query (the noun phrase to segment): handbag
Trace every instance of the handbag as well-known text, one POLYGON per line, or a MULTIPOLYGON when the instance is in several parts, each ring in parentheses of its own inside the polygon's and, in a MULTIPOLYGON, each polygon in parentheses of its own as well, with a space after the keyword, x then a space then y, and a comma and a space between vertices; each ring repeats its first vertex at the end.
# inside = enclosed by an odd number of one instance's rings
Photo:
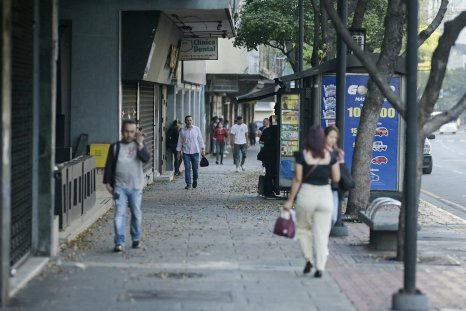
POLYGON ((338 184, 339 189, 340 189, 345 192, 355 188, 355 183, 352 178, 351 173, 348 167, 345 163, 340 163, 340 180, 338 184))
POLYGON ((265 152, 263 150, 263 148, 262 148, 257 155, 257 160, 260 161, 264 161, 265 159, 265 152))
POLYGON ((205 167, 209 166, 209 162, 206 157, 202 156, 202 158, 200 162, 200 167, 205 167))
POLYGON ((295 222, 293 219, 291 212, 283 209, 275 223, 273 233, 277 235, 292 239, 293 237, 294 239, 296 229, 295 222))

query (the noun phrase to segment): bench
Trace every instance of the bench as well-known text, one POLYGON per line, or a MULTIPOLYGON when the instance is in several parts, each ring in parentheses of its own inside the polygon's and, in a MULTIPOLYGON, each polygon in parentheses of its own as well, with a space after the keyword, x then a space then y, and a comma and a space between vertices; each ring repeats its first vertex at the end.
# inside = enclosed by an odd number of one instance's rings
POLYGON ((401 201, 386 197, 379 197, 371 202, 367 209, 359 212, 359 219, 370 227, 370 243, 376 250, 396 250, 397 246, 397 235, 399 224, 399 216, 401 205, 401 201))

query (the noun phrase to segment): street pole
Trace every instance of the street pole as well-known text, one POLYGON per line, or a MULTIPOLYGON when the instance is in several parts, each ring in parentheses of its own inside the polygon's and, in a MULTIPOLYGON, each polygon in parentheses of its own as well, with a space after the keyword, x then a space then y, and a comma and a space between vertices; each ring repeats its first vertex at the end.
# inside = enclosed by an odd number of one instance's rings
POLYGON ((418 129, 417 86, 417 45, 418 13, 418 0, 411 0, 407 2, 408 26, 407 51, 406 67, 407 71, 406 92, 406 101, 407 105, 406 116, 406 162, 404 178, 404 189, 403 189, 405 212, 404 261, 404 287, 397 293, 393 295, 392 304, 392 310, 404 310, 421 311, 428 310, 428 300, 426 296, 416 289, 416 268, 417 246, 417 214, 418 210, 417 205, 418 201, 416 189, 417 189, 417 151, 418 129))
POLYGON ((0 168, 0 190, 1 194, 0 201, 0 309, 6 306, 9 300, 10 284, 10 246, 11 224, 11 106, 12 102, 11 91, 12 86, 11 83, 11 54, 12 44, 11 40, 12 34, 12 1, 5 0, 0 3, 0 30, 1 34, 0 55, 0 110, 2 117, 2 121, 0 125, 0 155, 1 159, 0 168))
MULTIPOLYGON (((299 20, 298 39, 299 43, 298 44, 298 70, 300 74, 303 70, 303 60, 304 38, 304 0, 299 0, 299 20)), ((303 81, 301 78, 299 81, 299 87, 303 88, 303 81)))
MULTIPOLYGON (((344 143, 344 131, 345 107, 346 85, 347 50, 346 44, 339 34, 337 37, 337 61, 336 84, 336 125, 340 131, 339 143, 341 148, 343 149, 344 143)), ((341 201, 338 199, 338 213, 337 220, 331 231, 331 236, 348 236, 348 230, 342 221, 342 212, 341 201)), ((348 12, 347 1, 345 0, 338 0, 338 13, 340 18, 346 26, 348 12)))

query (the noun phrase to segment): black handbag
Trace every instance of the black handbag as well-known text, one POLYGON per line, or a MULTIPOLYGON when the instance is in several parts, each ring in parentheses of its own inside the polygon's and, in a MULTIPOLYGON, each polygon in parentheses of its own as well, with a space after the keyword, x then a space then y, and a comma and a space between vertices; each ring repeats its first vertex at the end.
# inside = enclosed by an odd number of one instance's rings
POLYGON ((340 163, 340 180, 338 185, 339 189, 345 192, 355 188, 355 184, 352 178, 351 173, 348 167, 345 163, 340 163))
POLYGON ((200 167, 205 167, 209 166, 209 162, 206 157, 202 156, 202 158, 200 162, 200 167))
POLYGON ((262 148, 257 155, 257 160, 261 161, 265 161, 265 153, 263 149, 264 148, 262 148))

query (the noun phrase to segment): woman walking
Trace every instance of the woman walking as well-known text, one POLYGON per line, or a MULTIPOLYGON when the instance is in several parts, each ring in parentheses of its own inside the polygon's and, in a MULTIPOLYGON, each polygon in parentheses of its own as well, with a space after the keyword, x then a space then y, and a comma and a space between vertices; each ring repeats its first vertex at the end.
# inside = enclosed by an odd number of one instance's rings
POLYGON ((223 123, 224 122, 218 122, 217 127, 215 128, 213 137, 215 141, 217 153, 216 154, 216 164, 219 164, 219 156, 220 158, 220 164, 224 165, 223 164, 223 159, 225 143, 228 137, 228 130, 224 128, 223 123))
POLYGON ((314 256, 313 241, 315 242, 315 257, 316 271, 314 276, 319 279, 325 269, 328 253, 328 242, 331 225, 331 217, 333 206, 332 193, 329 181, 339 182, 340 176, 340 172, 336 157, 325 148, 325 139, 323 130, 318 126, 309 129, 304 142, 304 150, 295 153, 295 173, 291 187, 291 192, 287 201, 284 203, 283 208, 288 210, 292 208, 293 203, 296 197, 297 235, 299 239, 306 263, 303 272, 305 274, 310 273, 314 256))
MULTIPOLYGON (((337 158, 339 163, 344 163, 344 154, 343 150, 339 149, 338 146, 339 131, 337 127, 333 126, 329 126, 324 129, 325 137, 325 144, 326 148, 329 152, 333 153, 336 158, 337 158)), ((332 226, 336 223, 338 216, 339 193, 338 183, 332 182, 331 184, 333 199, 333 206, 331 222, 332 226)))
POLYGON ((180 171, 179 170, 182 160, 182 158, 178 159, 177 154, 176 148, 177 146, 179 135, 179 131, 181 127, 181 122, 177 120, 174 120, 170 126, 167 132, 166 147, 172 152, 174 160, 174 165, 173 163, 174 169, 174 173, 175 177, 180 175, 180 171))

